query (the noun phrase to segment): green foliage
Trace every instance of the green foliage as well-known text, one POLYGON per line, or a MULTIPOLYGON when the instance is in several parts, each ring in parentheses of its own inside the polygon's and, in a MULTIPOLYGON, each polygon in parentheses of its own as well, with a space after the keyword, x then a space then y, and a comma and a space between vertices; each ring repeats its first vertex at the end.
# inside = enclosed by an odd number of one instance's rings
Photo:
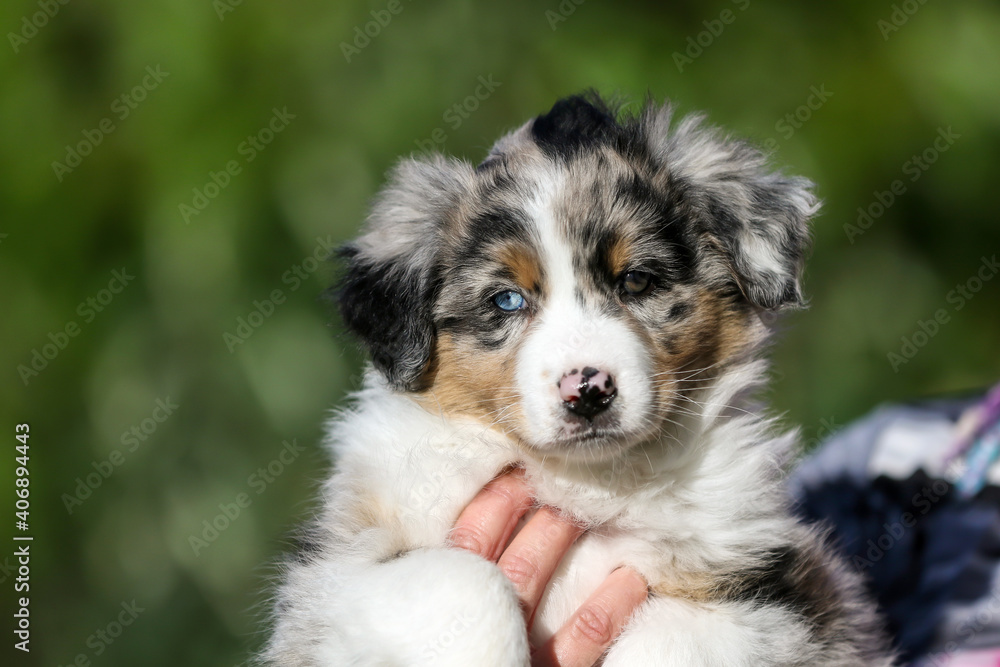
MULTIPOLYGON (((326 461, 319 446, 321 421, 357 382, 361 359, 319 297, 334 272, 311 259, 354 234, 384 173, 397 157, 430 145, 477 162, 498 134, 545 110, 558 97, 590 87, 632 99, 672 97, 680 111, 707 110, 711 121, 774 148, 776 161, 815 180, 824 201, 805 283, 812 307, 791 316, 777 348, 773 404, 811 440, 881 402, 981 388, 1000 376, 1000 277, 983 283, 970 298, 954 296, 1000 248, 994 193, 1000 150, 1000 10, 995 3, 844 2, 836 4, 721 0, 715 3, 570 2, 246 2, 160 3, 8 1, 0 10, 7 43, 0 54, 0 269, 3 329, 0 413, 11 452, 15 423, 31 425, 32 652, 16 664, 69 665, 81 653, 95 665, 227 665, 242 662, 259 643, 264 587, 295 523, 306 515, 326 461), (114 620, 132 600, 143 610, 112 644, 88 638, 114 620), (959 136, 944 150, 934 140, 950 127, 959 136), (936 160, 924 170, 911 161, 925 152, 936 160), (894 369, 888 355, 916 352, 894 369), (215 540, 203 522, 223 524, 215 540), (292 458, 286 442, 305 449, 292 458), (859 227, 859 207, 872 217, 859 227)), ((0 459, 4 489, 13 488, 13 455, 0 459)), ((5 600, 13 579, 0 573, 5 600)))

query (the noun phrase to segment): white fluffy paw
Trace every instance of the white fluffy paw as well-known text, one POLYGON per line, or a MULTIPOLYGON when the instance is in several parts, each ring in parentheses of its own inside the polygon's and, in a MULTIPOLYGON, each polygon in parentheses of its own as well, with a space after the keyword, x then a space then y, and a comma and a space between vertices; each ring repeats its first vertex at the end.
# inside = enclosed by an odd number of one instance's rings
POLYGON ((455 549, 416 550, 390 562, 367 567, 345 586, 343 602, 351 600, 355 603, 338 611, 340 630, 355 664, 450 666, 523 667, 529 663, 529 651, 524 619, 514 589, 496 566, 473 554, 455 549))

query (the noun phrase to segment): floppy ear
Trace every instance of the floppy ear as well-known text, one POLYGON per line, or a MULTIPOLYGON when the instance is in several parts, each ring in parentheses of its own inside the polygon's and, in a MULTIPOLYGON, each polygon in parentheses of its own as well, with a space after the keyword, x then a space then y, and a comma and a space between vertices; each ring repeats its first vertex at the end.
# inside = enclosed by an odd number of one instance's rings
POLYGON ((359 337, 369 351, 374 365, 395 389, 417 390, 431 358, 435 337, 432 309, 435 296, 434 265, 443 225, 471 179, 471 166, 459 161, 435 156, 425 159, 405 159, 391 171, 387 184, 376 198, 362 235, 339 252, 347 262, 347 270, 336 294, 346 327, 359 337))
POLYGON ((653 157, 665 171, 666 187, 683 190, 685 199, 702 226, 710 246, 721 252, 732 279, 750 302, 766 309, 803 304, 800 283, 803 262, 809 245, 808 220, 819 210, 819 202, 812 193, 813 184, 805 178, 788 177, 770 169, 764 153, 747 143, 725 137, 717 129, 704 127, 700 116, 685 117, 675 129, 670 127, 670 107, 666 105, 646 112, 643 125, 653 157))

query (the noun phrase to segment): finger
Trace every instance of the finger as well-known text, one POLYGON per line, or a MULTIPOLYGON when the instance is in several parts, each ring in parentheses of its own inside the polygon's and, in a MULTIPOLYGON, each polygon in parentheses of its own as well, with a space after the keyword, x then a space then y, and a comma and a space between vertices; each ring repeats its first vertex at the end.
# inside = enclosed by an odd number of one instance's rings
POLYGON ((516 470, 492 480, 470 503, 460 515, 448 538, 452 545, 470 551, 496 563, 521 518, 532 505, 531 491, 525 482, 522 471, 516 470))
POLYGON ((620 568, 612 573, 571 618, 533 656, 533 667, 592 667, 619 633, 632 613, 647 598, 647 584, 639 575, 629 568, 620 568))
POLYGON ((544 507, 539 509, 521 530, 500 557, 498 565, 515 587, 529 623, 546 586, 565 553, 582 532, 582 528, 549 507, 544 507))

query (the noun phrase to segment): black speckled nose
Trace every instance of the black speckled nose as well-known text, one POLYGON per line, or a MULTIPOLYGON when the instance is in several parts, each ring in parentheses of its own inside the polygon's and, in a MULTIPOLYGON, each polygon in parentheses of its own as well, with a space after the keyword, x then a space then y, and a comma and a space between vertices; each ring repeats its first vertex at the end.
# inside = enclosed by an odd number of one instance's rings
POLYGON ((560 395, 567 409, 571 412, 590 420, 610 406, 617 394, 617 389, 613 377, 607 372, 591 367, 585 367, 581 370, 574 369, 564 375, 558 383, 560 395))

